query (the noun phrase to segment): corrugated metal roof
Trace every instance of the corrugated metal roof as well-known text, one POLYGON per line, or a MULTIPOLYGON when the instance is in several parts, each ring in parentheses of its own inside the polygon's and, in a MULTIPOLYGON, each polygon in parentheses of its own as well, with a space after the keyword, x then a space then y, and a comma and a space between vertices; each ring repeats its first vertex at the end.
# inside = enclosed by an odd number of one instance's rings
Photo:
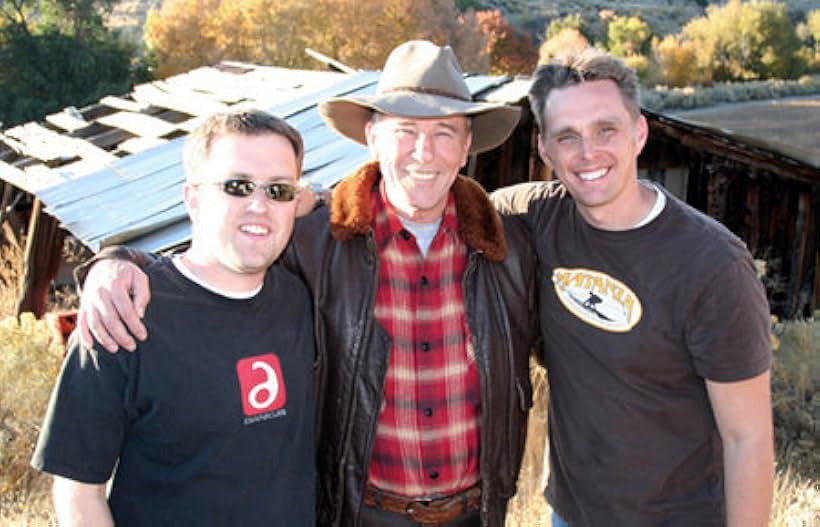
MULTIPOLYGON (((190 239, 190 226, 182 199, 181 188, 184 178, 181 156, 185 134, 209 113, 229 107, 256 107, 284 118, 302 134, 306 145, 303 179, 330 187, 370 157, 367 149, 340 136, 325 126, 317 110, 317 104, 328 97, 374 93, 379 72, 359 72, 352 75, 254 66, 240 63, 223 63, 213 68, 202 68, 183 75, 136 87, 130 97, 106 97, 94 108, 80 112, 70 109, 47 120, 52 126, 65 128, 62 135, 49 129, 46 139, 28 144, 16 144, 16 154, 2 151, 6 138, 0 136, 0 177, 39 197, 47 207, 46 211, 60 220, 64 227, 95 252, 107 245, 122 243, 149 251, 158 251, 179 245, 190 239), (75 159, 64 165, 67 140, 91 145, 106 143, 119 157, 93 146, 110 157, 82 155, 81 149, 70 149, 75 159), (60 146, 58 151, 43 148, 50 142, 60 146), (47 160, 36 156, 41 151, 47 153, 47 160), (5 157, 14 157, 14 162, 3 162, 5 157)), ((471 76, 466 81, 473 94, 489 92, 509 81, 508 77, 471 76)), ((23 129, 6 132, 10 140, 23 129)))

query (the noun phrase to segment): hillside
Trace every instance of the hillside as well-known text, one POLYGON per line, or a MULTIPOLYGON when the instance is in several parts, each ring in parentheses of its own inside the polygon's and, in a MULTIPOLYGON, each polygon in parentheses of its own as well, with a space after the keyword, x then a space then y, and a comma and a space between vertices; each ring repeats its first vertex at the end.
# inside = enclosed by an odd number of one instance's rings
MULTIPOLYGON (((653 31, 659 35, 676 34, 688 20, 703 15, 708 4, 724 4, 725 1, 691 0, 633 0, 618 2, 607 0, 553 0, 548 2, 544 0, 486 0, 483 4, 495 8, 499 8, 513 25, 528 30, 539 42, 542 38, 546 27, 552 19, 576 13, 582 13, 586 21, 600 21, 599 14, 602 10, 608 10, 620 15, 637 15, 648 22, 653 31)), ((817 0, 786 0, 792 18, 804 18, 804 14, 819 7, 817 0)), ((603 24, 591 28, 593 34, 603 34, 603 24)))

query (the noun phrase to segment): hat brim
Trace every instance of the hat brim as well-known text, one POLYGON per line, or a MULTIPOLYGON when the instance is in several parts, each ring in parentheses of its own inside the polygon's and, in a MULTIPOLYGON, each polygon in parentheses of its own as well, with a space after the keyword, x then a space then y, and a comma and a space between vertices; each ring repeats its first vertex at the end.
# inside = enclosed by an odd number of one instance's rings
POLYGON ((341 135, 366 146, 365 126, 374 111, 388 115, 415 119, 440 118, 462 115, 471 117, 472 140, 470 153, 478 153, 490 150, 502 144, 510 135, 515 128, 520 118, 520 108, 503 104, 467 101, 430 94, 414 93, 410 97, 405 91, 371 96, 333 98, 320 103, 318 109, 325 122, 341 135))

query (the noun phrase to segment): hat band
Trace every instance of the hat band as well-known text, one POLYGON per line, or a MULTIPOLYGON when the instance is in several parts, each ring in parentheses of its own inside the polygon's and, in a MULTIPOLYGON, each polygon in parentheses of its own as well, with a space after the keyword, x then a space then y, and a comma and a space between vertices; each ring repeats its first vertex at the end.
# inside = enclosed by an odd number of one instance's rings
POLYGON ((388 89, 380 92, 382 95, 394 92, 412 92, 438 96, 442 96, 468 102, 472 102, 472 98, 467 98, 457 94, 433 88, 428 88, 416 86, 408 86, 406 87, 397 87, 388 89))

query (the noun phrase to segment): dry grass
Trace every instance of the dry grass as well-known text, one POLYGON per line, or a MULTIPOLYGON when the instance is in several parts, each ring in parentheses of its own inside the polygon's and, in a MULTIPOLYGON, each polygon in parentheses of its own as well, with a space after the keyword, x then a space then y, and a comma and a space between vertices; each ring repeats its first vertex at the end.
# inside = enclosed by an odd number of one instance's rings
POLYGON ((0 319, 12 315, 16 310, 20 282, 23 275, 23 251, 17 238, 8 224, 4 222, 0 236, 0 319))
POLYGON ((28 464, 37 439, 45 407, 61 362, 62 348, 53 343, 46 321, 35 319, 29 312, 18 318, 10 316, 0 321, 0 518, 4 518, 2 525, 39 525, 49 521, 51 514, 47 493, 46 478, 37 474, 28 464))
POLYGON ((533 382, 534 405, 530 412, 527 438, 523 462, 519 477, 517 495, 509 502, 506 520, 509 527, 551 527, 550 509, 543 495, 548 472, 547 415, 547 405, 549 394, 549 389, 544 369, 531 361, 531 374, 533 382))

